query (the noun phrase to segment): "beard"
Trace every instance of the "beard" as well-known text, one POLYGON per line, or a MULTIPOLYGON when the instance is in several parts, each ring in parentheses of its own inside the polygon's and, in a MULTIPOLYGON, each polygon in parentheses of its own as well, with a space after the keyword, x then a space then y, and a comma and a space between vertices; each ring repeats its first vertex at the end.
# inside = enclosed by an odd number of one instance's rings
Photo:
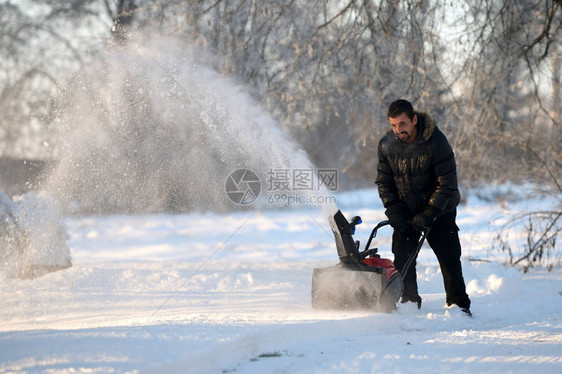
POLYGON ((404 143, 407 143, 411 137, 413 133, 409 133, 405 131, 402 132, 398 134, 395 134, 398 139, 399 140, 404 143))

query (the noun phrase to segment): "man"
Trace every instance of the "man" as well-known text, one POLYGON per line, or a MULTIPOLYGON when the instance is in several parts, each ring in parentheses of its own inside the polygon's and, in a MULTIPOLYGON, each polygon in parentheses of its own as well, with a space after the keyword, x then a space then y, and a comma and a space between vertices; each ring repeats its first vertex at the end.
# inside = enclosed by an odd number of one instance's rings
MULTIPOLYGON (((391 128, 380 141, 378 147, 378 172, 376 183, 390 223, 394 230, 392 248, 395 258, 395 266, 401 270, 412 252, 414 252, 422 231, 431 228, 427 239, 439 262, 445 286, 447 306, 455 304, 471 317, 470 300, 466 292, 460 260, 461 247, 458 235, 458 227, 455 222, 457 206, 460 200, 457 182, 456 165, 452 149, 445 136, 437 127, 435 122, 428 114, 415 112, 411 103, 405 100, 396 100, 389 106, 387 115, 391 128)), ((404 289, 401 302, 415 302, 420 309, 422 300, 418 293, 415 265, 414 261, 404 280, 404 289)))

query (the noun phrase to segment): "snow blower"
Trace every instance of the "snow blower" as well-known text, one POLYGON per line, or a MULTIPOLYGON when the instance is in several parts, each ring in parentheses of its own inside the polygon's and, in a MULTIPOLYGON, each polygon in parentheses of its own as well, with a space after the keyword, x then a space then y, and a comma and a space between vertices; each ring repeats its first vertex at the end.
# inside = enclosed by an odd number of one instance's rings
POLYGON ((323 268, 315 268, 313 272, 311 294, 313 308, 343 310, 364 309, 382 312, 389 312, 395 309, 397 303, 403 293, 403 279, 421 249, 427 233, 423 233, 414 252, 410 257, 401 272, 396 269, 392 261, 381 257, 378 253, 378 248, 370 248, 371 243, 380 228, 389 224, 388 220, 379 222, 372 231, 365 246, 364 250, 360 252, 360 242, 353 239, 356 225, 362 222, 360 217, 355 215, 349 223, 339 210, 330 219, 330 223, 335 239, 338 254, 340 261, 337 265, 323 268))

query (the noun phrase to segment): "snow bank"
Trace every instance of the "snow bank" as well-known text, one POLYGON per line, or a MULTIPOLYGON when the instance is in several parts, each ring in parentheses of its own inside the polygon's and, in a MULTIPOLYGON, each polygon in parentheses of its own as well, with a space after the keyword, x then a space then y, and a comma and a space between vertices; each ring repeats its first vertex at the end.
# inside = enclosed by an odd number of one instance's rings
POLYGON ((63 218, 54 201, 50 196, 44 193, 31 192, 17 197, 12 201, 4 192, 0 191, 0 274, 18 278, 32 278, 41 276, 48 272, 60 270, 71 266, 70 250, 66 243, 66 231, 62 222, 63 218))

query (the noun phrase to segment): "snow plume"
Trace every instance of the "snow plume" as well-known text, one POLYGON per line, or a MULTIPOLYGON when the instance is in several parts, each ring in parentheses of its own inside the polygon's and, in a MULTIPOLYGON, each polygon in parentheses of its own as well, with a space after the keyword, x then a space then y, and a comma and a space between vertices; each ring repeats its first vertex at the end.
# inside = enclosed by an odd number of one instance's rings
MULTIPOLYGON (((203 50, 169 38, 160 37, 131 43, 122 49, 113 50, 98 61, 87 66, 68 82, 59 102, 58 128, 62 129, 59 162, 52 172, 46 188, 69 208, 77 212, 100 213, 129 213, 206 210, 222 211, 240 208, 225 194, 225 182, 231 173, 239 169, 252 169, 260 178, 263 193, 266 186, 267 172, 272 168, 314 168, 308 157, 257 104, 240 85, 209 67, 211 59, 203 50)), ((257 203, 266 204, 263 197, 257 203)))
POLYGON ((53 199, 44 192, 39 193, 31 192, 19 197, 12 201, 4 192, 0 191, 0 271, 10 277, 19 278, 33 278, 41 276, 48 272, 60 270, 71 266, 70 251, 66 243, 66 232, 62 221, 62 217, 53 199))

